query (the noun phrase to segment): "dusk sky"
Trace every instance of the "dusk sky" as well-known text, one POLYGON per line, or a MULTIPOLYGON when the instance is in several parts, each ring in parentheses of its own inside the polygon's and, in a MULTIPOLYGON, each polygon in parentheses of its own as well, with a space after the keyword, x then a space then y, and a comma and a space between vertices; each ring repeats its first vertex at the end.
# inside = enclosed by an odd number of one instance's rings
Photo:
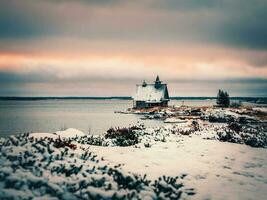
POLYGON ((267 0, 136 0, 130 1, 114 0, 0 0, 0 96, 131 96, 135 90, 135 85, 145 79, 149 82, 154 81, 156 74, 169 85, 170 96, 215 96, 219 88, 227 90, 231 96, 267 96, 267 0))

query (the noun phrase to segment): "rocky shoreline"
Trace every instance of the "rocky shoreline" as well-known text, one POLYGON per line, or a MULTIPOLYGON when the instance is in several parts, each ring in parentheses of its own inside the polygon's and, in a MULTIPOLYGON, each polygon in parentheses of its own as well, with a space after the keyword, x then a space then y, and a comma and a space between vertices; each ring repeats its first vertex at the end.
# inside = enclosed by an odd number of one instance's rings
POLYGON ((147 109, 129 109, 126 111, 120 113, 129 114, 135 114, 142 115, 141 120, 161 120, 167 123, 174 124, 173 130, 176 130, 176 126, 184 127, 179 133, 187 132, 188 135, 192 134, 205 135, 208 131, 209 135, 214 132, 214 137, 220 141, 224 141, 242 144, 246 144, 253 147, 267 147, 267 112, 266 107, 261 107, 255 108, 251 107, 231 108, 222 108, 213 106, 211 107, 199 107, 182 106, 178 107, 159 107, 147 109), (198 128, 191 129, 192 126, 196 126, 198 128))

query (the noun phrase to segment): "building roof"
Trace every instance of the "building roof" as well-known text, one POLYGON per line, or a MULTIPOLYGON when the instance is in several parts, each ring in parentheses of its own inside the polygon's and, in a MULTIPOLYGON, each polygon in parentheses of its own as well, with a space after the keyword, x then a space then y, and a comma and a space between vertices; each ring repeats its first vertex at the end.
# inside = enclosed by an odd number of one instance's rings
POLYGON ((147 85, 142 84, 136 86, 136 92, 134 96, 133 97, 135 101, 144 101, 150 103, 159 103, 165 100, 169 100, 169 96, 167 88, 167 84, 161 84, 157 87, 155 87, 155 84, 145 84, 147 85))

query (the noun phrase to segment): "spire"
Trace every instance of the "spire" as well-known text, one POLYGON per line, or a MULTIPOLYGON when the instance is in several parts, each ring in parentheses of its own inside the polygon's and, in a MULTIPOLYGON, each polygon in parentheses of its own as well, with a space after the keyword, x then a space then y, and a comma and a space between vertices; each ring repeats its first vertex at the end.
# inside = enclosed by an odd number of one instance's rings
POLYGON ((155 82, 155 88, 159 88, 161 86, 161 82, 158 75, 157 76, 155 82))
POLYGON ((155 83, 156 82, 161 82, 158 75, 157 75, 155 83))
POLYGON ((147 85, 146 81, 144 80, 142 84, 143 87, 146 87, 147 85))

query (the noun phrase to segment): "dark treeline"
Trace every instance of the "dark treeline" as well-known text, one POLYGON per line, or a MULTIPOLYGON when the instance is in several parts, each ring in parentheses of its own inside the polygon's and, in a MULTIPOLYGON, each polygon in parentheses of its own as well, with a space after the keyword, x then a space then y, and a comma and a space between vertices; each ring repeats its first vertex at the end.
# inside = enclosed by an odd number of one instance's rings
POLYGON ((130 97, 118 96, 120 97, 113 96, 115 97, 75 97, 70 96, 66 97, 0 97, 0 100, 21 100, 30 101, 47 100, 80 100, 86 99, 97 100, 102 100, 115 99, 125 100, 129 100, 133 99, 130 97))

